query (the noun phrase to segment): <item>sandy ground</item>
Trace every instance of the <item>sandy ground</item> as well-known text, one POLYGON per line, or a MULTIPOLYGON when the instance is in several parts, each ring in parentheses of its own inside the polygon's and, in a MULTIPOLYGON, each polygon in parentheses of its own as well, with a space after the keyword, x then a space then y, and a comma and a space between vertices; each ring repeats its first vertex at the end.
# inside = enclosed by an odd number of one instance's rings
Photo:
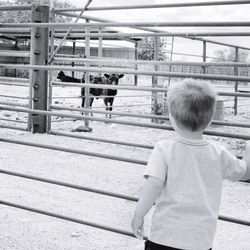
MULTIPOLYGON (((0 142, 0 168, 42 177, 76 184, 137 197, 141 186, 144 166, 117 161, 91 157, 86 156, 0 142)), ((5 206, 0 204, 0 219, 1 223, 0 242, 0 249, 25 249, 100 250, 136 250, 143 249, 143 241, 130 237, 87 226, 5 206)), ((1 185, 0 194, 2 200, 37 208, 104 225, 130 231, 130 223, 135 206, 134 202, 92 193, 1 174, 0 179, 1 185)), ((144 160, 149 158, 151 150, 76 139, 59 136, 35 134, 7 129, 0 129, 1 137, 5 137, 28 141, 98 152, 144 160)), ((88 134, 93 136, 154 145, 157 140, 173 136, 173 132, 160 130, 120 125, 112 125, 104 123, 92 122, 93 133, 88 134)), ((220 214, 250 221, 250 195, 249 184, 225 181, 220 214)), ((219 221, 213 250, 250 250, 250 227, 219 221)), ((236 154, 241 154, 246 143, 242 140, 212 137, 208 137, 218 141, 227 146, 236 154)), ((52 127, 54 130, 68 132, 77 127, 83 125, 82 121, 66 121, 62 122, 54 122, 52 127)), ((249 122, 249 107, 245 106, 239 110, 239 115, 234 117, 231 110, 226 110, 226 120, 234 121, 249 122)), ((150 104, 150 97, 138 98, 132 97, 130 98, 116 98, 115 103, 119 105, 130 104, 150 104)), ((54 96, 78 95, 78 90, 65 88, 54 90, 54 96)), ((129 112, 150 113, 150 107, 144 105, 125 109, 129 112)), ((249 134, 247 129, 220 127, 214 127, 215 130, 249 134)), ((24 115, 18 115, 14 112, 0 111, 1 117, 13 119, 24 119, 24 115)), ((79 106, 80 100, 68 99, 62 105, 79 106)), ((96 100, 94 106, 102 106, 102 100, 96 100)), ((146 221, 146 232, 148 232, 150 214, 146 221)), ((58 99, 53 101, 62 104, 63 100, 58 99)), ((115 110, 126 111, 122 107, 115 110)), ((125 119, 116 117, 112 119, 125 119)), ((6 93, 10 90, 6 88, 6 93)))

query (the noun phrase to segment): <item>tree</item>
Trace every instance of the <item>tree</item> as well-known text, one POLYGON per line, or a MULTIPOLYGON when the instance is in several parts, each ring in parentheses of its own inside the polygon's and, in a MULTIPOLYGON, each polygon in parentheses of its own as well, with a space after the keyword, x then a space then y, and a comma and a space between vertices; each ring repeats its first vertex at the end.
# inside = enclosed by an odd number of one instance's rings
MULTIPOLYGON (((233 62, 235 61, 235 48, 231 47, 230 49, 218 50, 216 50, 214 54, 215 54, 216 59, 213 59, 214 62, 224 62, 228 61, 233 62)), ((247 62, 248 60, 249 53, 245 50, 239 49, 239 62, 247 62)))
MULTIPOLYGON (((145 37, 139 43, 139 48, 140 50, 138 54, 138 58, 141 60, 154 60, 154 38, 150 37, 145 37)), ((166 56, 165 52, 166 48, 166 42, 164 38, 161 38, 159 42, 159 60, 162 61, 166 60, 166 56)))
MULTIPOLYGON (((19 11, 1 11, 0 14, 0 23, 27 23, 31 22, 31 12, 29 11, 17 10, 19 11)), ((40 5, 49 5, 49 0, 12 0, 14 1, 7 0, 3 0, 0 2, 0 6, 9 5, 26 5, 33 4, 40 5)), ((72 4, 71 4, 66 1, 54 0, 54 7, 57 8, 66 8, 73 7, 72 4)), ((69 17, 59 16, 60 15, 56 16, 56 22, 64 23, 65 22, 69 22, 73 19, 69 17)))

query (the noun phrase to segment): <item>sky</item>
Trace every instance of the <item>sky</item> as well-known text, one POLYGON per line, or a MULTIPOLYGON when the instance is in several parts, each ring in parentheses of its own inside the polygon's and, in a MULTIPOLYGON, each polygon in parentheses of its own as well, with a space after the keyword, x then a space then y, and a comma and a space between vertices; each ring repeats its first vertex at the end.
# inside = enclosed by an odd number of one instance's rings
MULTIPOLYGON (((152 22, 175 21, 250 21, 250 17, 249 12, 250 4, 246 5, 212 6, 200 7, 178 8, 172 8, 132 10, 93 11, 86 11, 85 14, 90 16, 99 17, 119 22, 134 21, 141 22, 139 21, 152 22)), ((205 2, 208 0, 135 0, 104 0, 93 0, 89 6, 91 7, 96 6, 106 6, 152 4, 172 3, 195 2, 205 2)), ((178 53, 189 53, 198 55, 202 55, 202 43, 179 38, 175 38, 174 51, 178 53)), ((247 47, 250 47, 250 41, 249 37, 207 37, 207 39, 219 41, 247 47)), ((163 30, 180 32, 185 31, 249 31, 249 28, 205 28, 165 28, 163 30)), ((215 50, 227 49, 223 46, 213 45, 209 44, 207 48, 207 55, 213 57, 215 50)), ((77 7, 84 7, 87 1, 81 0, 72 0, 69 2, 77 7)), ((187 60, 185 59, 191 60, 185 56, 176 56, 176 59, 187 60)), ((119 30, 125 32, 130 31, 135 32, 139 32, 139 31, 124 29, 119 30)), ((192 60, 196 61, 202 60, 199 58, 192 57, 192 60)), ((123 46, 131 46, 130 44, 124 43, 119 44, 123 46)), ((217 0, 209 0, 213 2, 217 0)))

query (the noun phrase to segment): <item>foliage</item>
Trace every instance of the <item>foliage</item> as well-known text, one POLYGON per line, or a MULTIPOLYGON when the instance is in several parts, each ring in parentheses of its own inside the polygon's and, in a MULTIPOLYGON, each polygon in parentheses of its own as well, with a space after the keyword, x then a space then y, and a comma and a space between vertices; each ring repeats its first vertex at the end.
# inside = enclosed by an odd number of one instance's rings
MULTIPOLYGON (((219 62, 224 62, 228 61, 233 62, 235 61, 235 48, 233 48, 231 47, 230 49, 218 50, 215 51, 215 56, 217 58, 212 61, 219 62)), ((248 60, 249 52, 245 50, 239 49, 239 62, 247 62, 248 60)))
MULTIPOLYGON (((154 38, 150 37, 145 37, 147 38, 143 38, 142 41, 139 42, 139 51, 138 56, 140 60, 154 60, 154 38)), ((166 60, 166 56, 165 52, 166 48, 166 40, 163 38, 161 38, 159 42, 159 60, 162 61, 166 60)))
MULTIPOLYGON (((31 13, 32 12, 28 11, 18 10, 20 11, 1 11, 0 14, 0 23, 26 23, 31 22, 31 13)), ((49 5, 49 0, 12 0, 14 1, 8 0, 1 0, 0 2, 0 6, 9 5, 27 5, 31 4, 42 5, 49 5)), ((66 1, 60 0, 54 0, 54 7, 57 8, 66 8, 73 7, 71 4, 66 1)), ((56 22, 70 22, 71 18, 60 16, 56 16, 56 22)))

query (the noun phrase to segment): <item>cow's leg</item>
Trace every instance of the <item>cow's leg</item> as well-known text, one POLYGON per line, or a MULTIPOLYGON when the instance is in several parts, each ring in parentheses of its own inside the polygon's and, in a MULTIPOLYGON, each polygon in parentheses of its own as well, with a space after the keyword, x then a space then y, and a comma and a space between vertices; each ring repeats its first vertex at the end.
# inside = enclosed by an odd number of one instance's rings
MULTIPOLYGON (((84 108, 85 104, 85 88, 81 88, 81 92, 82 100, 81 107, 84 108)), ((80 113, 83 115, 83 112, 80 113)))
MULTIPOLYGON (((94 100, 94 98, 90 98, 89 101, 89 108, 92 109, 92 105, 94 100)), ((90 113, 92 117, 93 115, 92 111, 91 113, 90 113)))
MULTIPOLYGON (((114 98, 109 98, 109 102, 110 106, 109 107, 109 111, 112 112, 113 106, 114 98)), ((111 114, 110 113, 109 118, 111 118, 111 114)))
MULTIPOLYGON (((108 98, 104 98, 105 110, 108 111, 109 111, 109 107, 108 98)), ((108 117, 108 114, 106 114, 106 117, 108 117)))

